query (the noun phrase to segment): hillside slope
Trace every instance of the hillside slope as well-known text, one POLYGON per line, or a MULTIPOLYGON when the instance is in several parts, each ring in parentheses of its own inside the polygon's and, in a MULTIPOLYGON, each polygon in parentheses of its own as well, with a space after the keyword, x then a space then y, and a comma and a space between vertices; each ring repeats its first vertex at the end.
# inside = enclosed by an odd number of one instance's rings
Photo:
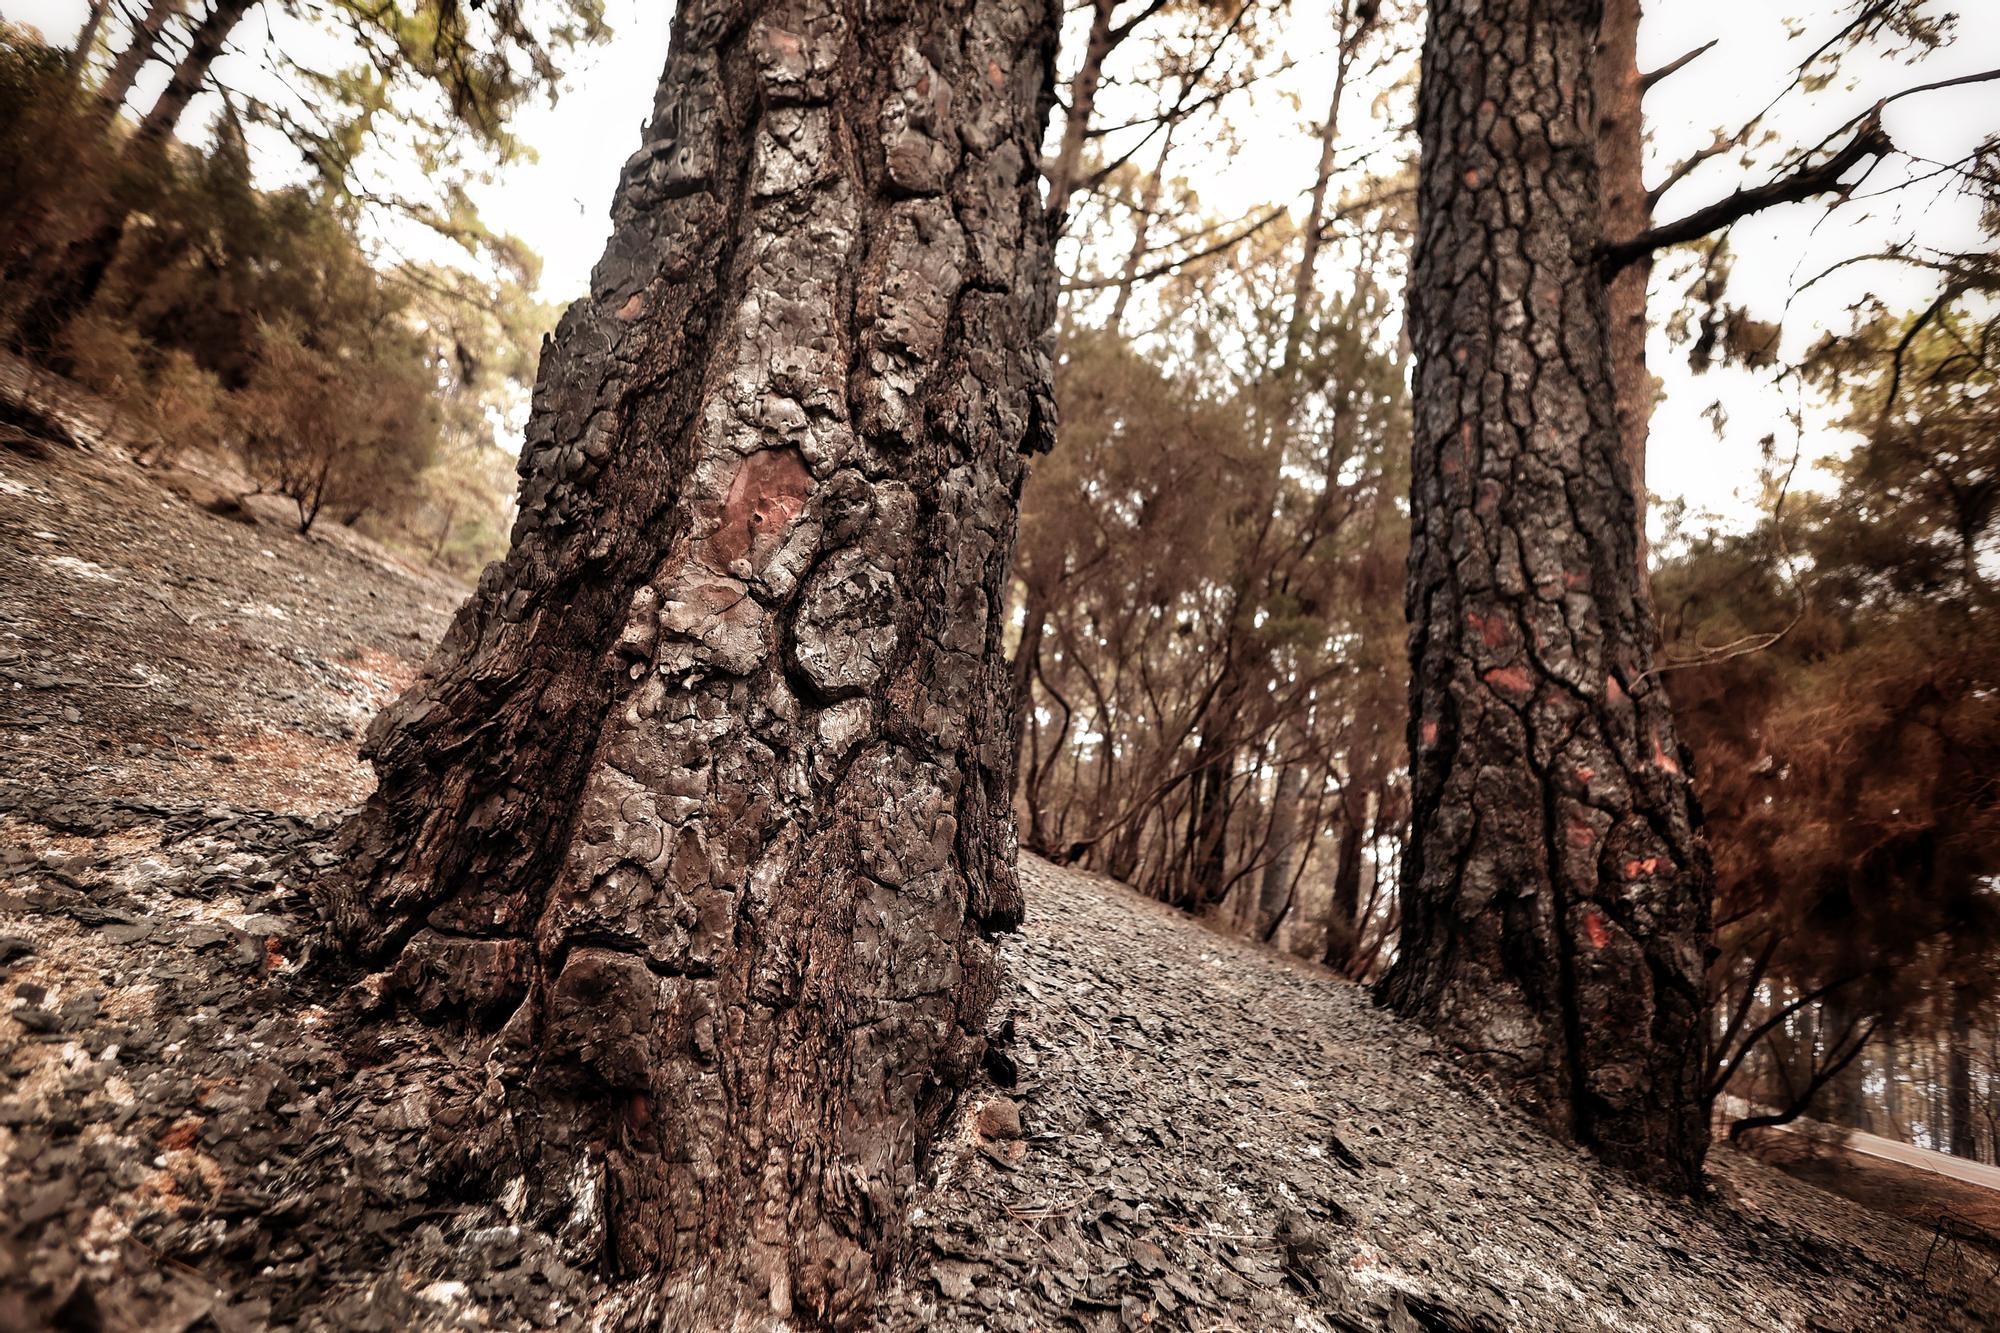
MULTIPOLYGON (((116 456, 18 436, 0 464, 0 1018, 0 1328, 409 1329, 659 1325, 659 1307, 591 1270, 589 1218, 547 1234, 519 1225, 504 1203, 460 1196, 424 1134, 431 1119, 505 1087, 480 1085, 447 1035, 354 1009, 346 979, 318 949, 303 885, 337 810, 367 788, 353 745, 367 713, 411 675, 458 593, 344 537, 315 540, 217 515, 172 494, 116 456)), ((885 1329, 1957 1329, 2000 1325, 1994 1256, 1862 1209, 1724 1149, 1715 1154, 1716 1197, 1697 1206, 1658 1199, 1540 1134, 1347 982, 1208 930, 1111 884, 1026 859, 1027 927, 1005 945, 1010 982, 995 1016, 999 1053, 938 1154, 908 1267, 879 1312, 885 1329)))

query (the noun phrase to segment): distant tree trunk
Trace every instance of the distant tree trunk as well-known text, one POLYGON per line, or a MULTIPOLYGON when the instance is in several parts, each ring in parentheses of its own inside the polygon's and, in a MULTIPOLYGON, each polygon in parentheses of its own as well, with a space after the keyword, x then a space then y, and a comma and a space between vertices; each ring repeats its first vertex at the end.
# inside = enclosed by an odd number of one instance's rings
POLYGON ((1051 232, 1059 232, 1067 219, 1069 201, 1076 190, 1086 142, 1105 62, 1118 42, 1110 20, 1119 0, 1092 0, 1092 19, 1081 60, 1069 86, 1062 135, 1055 156, 1047 166, 1046 216, 1051 232))
POLYGON ((95 46, 111 0, 91 0, 84 22, 67 56, 65 70, 70 90, 74 92, 80 88, 83 76, 95 46))
POLYGON ((1934 1033, 1925 1053, 1923 1085, 1928 1089, 1924 1119, 1924 1124, 1928 1145, 1932 1150, 1943 1151, 1946 1139, 1945 1132, 1944 1063, 1945 1039, 1934 1033))
MULTIPOLYGON (((1644 181, 1643 81, 1638 65, 1637 40, 1642 8, 1639 0, 1605 0, 1596 51, 1593 88, 1597 107, 1597 160, 1602 192, 1604 235, 1616 240, 1638 236, 1652 226, 1653 212, 1644 181)), ((1607 286, 1608 346, 1619 432, 1624 443, 1632 485, 1637 536, 1637 564, 1642 592, 1649 587, 1648 566, 1646 457, 1655 386, 1646 361, 1649 326, 1648 291, 1653 264, 1650 252, 1625 265, 1607 286)))
POLYGON ((33 295, 15 324, 11 339, 18 350, 47 359, 70 324, 90 305, 116 257, 130 217, 150 187, 146 184, 163 164, 166 145, 237 25, 259 0, 218 0, 195 30, 168 83, 140 123, 124 152, 127 181, 116 188, 93 227, 62 250, 37 280, 33 295))
POLYGON ((1707 1140, 1704 1089, 1708 1039, 1701 998, 1712 878, 1664 688, 1650 672, 1654 629, 1638 584, 1633 496, 1608 360, 1591 70, 1600 6, 1587 0, 1435 0, 1420 98, 1420 223, 1412 277, 1411 330, 1417 361, 1410 568, 1412 827, 1404 868, 1400 949, 1381 994, 1490 1067, 1548 1120, 1612 1161, 1672 1189, 1698 1189, 1707 1140))
POLYGON ((1365 813, 1351 809, 1350 793, 1343 789, 1339 806, 1341 817, 1336 833, 1338 840, 1329 905, 1327 938, 1322 955, 1323 965, 1346 974, 1353 965, 1361 936, 1361 896, 1365 813))
POLYGON ((863 1318, 933 1133, 978 1057, 996 974, 991 935, 1017 923, 1003 596, 1025 456, 1051 442, 1052 258, 1035 186, 1059 11, 1042 0, 950 0, 910 6, 682 3, 646 143, 624 166, 607 254, 545 351, 523 456, 520 513, 508 559, 489 568, 421 679, 370 731, 379 789, 343 834, 350 859, 321 902, 346 947, 386 969, 375 984, 409 1010, 491 1031, 505 1099, 476 1098, 439 1121, 442 1151, 481 1171, 525 1174, 530 1208, 619 1272, 672 1270, 686 1328, 750 1293, 775 1311, 850 1327, 863 1318))
POLYGON ((1034 584, 1028 584, 1024 596, 1022 631, 1011 666, 1011 728, 1010 745, 1014 773, 1021 772, 1021 753, 1026 734, 1028 719, 1033 708, 1033 684, 1040 659, 1048 612, 1044 596, 1034 584))
POLYGON ((1292 763, 1282 767, 1273 791, 1273 812, 1265 850, 1266 862, 1262 870, 1256 897, 1255 918, 1251 925, 1257 939, 1269 942, 1291 901, 1297 852, 1300 841, 1299 818, 1307 774, 1304 764, 1292 763))
POLYGON ((435 565, 440 561, 453 531, 453 527, 458 501, 454 498, 446 504, 438 532, 432 543, 426 562, 435 565))
MULTIPOLYGON (((1867 1061, 1858 1054, 1840 1073, 1829 1081, 1825 1106, 1821 1117, 1830 1123, 1850 1128, 1867 1130, 1864 1089, 1867 1061)), ((1821 1034, 1830 1033, 1835 1044, 1846 1041, 1868 1019, 1857 1013, 1848 992, 1839 992, 1822 1007, 1821 1034)))
POLYGON ((1894 1027, 1885 1027, 1880 1046, 1880 1057, 1885 1079, 1882 1100, 1883 1111, 1887 1124, 1889 1137, 1903 1139, 1907 1137, 1902 1118, 1901 1084, 1899 1075, 1902 1056, 1896 1038, 1894 1027))
POLYGON ((1139 867, 1143 828, 1143 821, 1133 820, 1111 840, 1104 859, 1105 873, 1119 882, 1131 882, 1139 867))
POLYGON ((1239 718, 1240 698, 1236 678, 1224 684, 1214 706, 1205 715, 1193 762, 1184 843, 1170 901, 1191 914, 1202 915, 1219 905, 1226 893, 1227 846, 1236 795, 1236 765, 1238 750, 1234 737, 1239 718))
POLYGON ((142 16, 135 22, 126 46, 114 60, 97 92, 96 114, 102 122, 110 122, 123 106, 141 72, 153 57, 166 24, 184 10, 186 0, 151 0, 142 16))
POLYGON ((1946 1104, 1946 1149, 1951 1155, 1974 1160, 1978 1158, 1978 1133, 1973 1114, 1973 1097, 1971 1067, 1972 1005, 1967 991, 1956 990, 1952 998, 1952 1011, 1947 1047, 1946 1104))
POLYGON ((1293 383, 1311 317, 1318 256, 1322 248, 1327 194, 1334 170, 1340 110, 1347 78, 1361 31, 1351 26, 1352 0, 1343 0, 1338 17, 1339 29, 1336 50, 1336 65, 1328 109, 1320 130, 1318 165, 1302 232, 1300 261, 1294 272, 1294 288, 1282 355, 1280 375, 1287 401, 1286 414, 1296 393, 1293 383))
POLYGON ((161 145, 175 132, 188 106, 206 82, 215 61, 242 20, 260 0, 217 0, 194 30, 187 47, 164 89, 140 121, 131 148, 135 154, 149 153, 161 145))

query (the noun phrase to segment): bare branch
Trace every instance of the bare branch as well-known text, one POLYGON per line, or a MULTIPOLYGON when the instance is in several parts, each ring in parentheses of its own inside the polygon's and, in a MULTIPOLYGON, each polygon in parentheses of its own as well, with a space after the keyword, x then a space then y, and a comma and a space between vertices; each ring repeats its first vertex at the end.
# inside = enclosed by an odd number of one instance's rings
MULTIPOLYGON (((1141 282, 1168 275, 1201 260, 1223 252, 1259 233, 1287 211, 1283 205, 1270 209, 1227 238, 1204 248, 1132 275, 1131 281, 1141 282)), ((1070 281, 1063 284, 1063 291, 1098 289, 1116 285, 1128 279, 1122 276, 1109 278, 1070 281)))
POLYGON ((1915 318, 1898 343, 1893 352, 1891 377, 1881 412, 1885 420, 1896 404, 1904 374, 1905 360, 1909 350, 1921 333, 1962 291, 1960 283, 1948 283, 1933 302, 1915 318))
MULTIPOLYGON (((2000 80, 2000 67, 1912 86, 1881 99, 1870 110, 1849 123, 1854 135, 1834 154, 1816 165, 1803 166, 1762 186, 1737 191, 1727 197, 1680 220, 1654 227, 1628 240, 1606 244, 1601 251, 1606 276, 1614 275, 1636 260, 1662 248, 1698 239, 1766 208, 1829 193, 1846 194, 1849 189, 1839 178, 1860 162, 1878 160, 1896 148, 1880 121, 1883 110, 1898 101, 1925 93, 2000 80)), ((1719 142, 1676 169, 1649 197, 1652 201, 1704 160, 1723 150, 1719 142)), ((1762 112, 1733 137, 1739 143, 1762 117, 1762 112)))
POLYGON ((1740 145, 1742 138, 1741 132, 1735 136, 1725 136, 1718 131, 1712 143, 1683 160, 1670 169, 1658 185, 1647 191, 1646 201, 1649 212, 1668 191, 1689 175, 1703 163, 1740 145))
POLYGON ((1894 149, 1894 144, 1880 124, 1878 115, 1873 111, 1864 117, 1854 136, 1832 156, 1760 186, 1741 190, 1678 220, 1648 229, 1635 237, 1601 247, 1600 256, 1606 276, 1614 275, 1635 261, 1657 250, 1699 239, 1765 209, 1830 193, 1845 193, 1842 177, 1858 164, 1879 159, 1894 149))
POLYGON ((1672 75, 1717 45, 1718 39, 1711 40, 1691 50, 1663 66, 1642 75, 1640 79, 1640 86, 1642 94, 1672 75))

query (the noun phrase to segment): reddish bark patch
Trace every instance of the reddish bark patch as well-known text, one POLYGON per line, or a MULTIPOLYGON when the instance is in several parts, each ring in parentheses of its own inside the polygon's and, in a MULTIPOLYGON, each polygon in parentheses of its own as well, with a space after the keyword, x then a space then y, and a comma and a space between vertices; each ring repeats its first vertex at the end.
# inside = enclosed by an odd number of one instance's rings
POLYGON ((1439 732, 1438 724, 1434 721, 1425 721, 1420 724, 1420 743, 1425 746, 1435 745, 1439 732))
POLYGON ((1497 613, 1488 615, 1473 611, 1466 614, 1466 623, 1478 636, 1482 644, 1488 648, 1496 648, 1508 643, 1509 629, 1505 616, 1497 613))
POLYGON ((1652 752, 1654 765, 1669 773, 1678 774, 1681 770, 1676 758, 1667 752, 1663 746, 1656 730, 1651 733, 1652 752))
POLYGON ((1663 863, 1662 858, 1656 857, 1629 859, 1623 867, 1625 879, 1636 880, 1656 873, 1663 863))
POLYGON ((1601 914, 1595 910, 1588 910, 1583 917, 1583 921, 1585 936, 1592 948, 1600 951, 1609 944, 1611 937, 1601 914))
POLYGON ((1570 844, 1575 847, 1582 848, 1590 846, 1594 841, 1596 836, 1595 831, 1587 821, 1572 818, 1567 825, 1567 833, 1570 844))
POLYGON ((1522 697, 1532 693, 1533 683, 1525 667, 1516 665, 1490 669, 1483 674, 1484 681, 1493 688, 1522 697))
POLYGON ((1438 470, 1449 476, 1457 476, 1466 469, 1466 458, 1472 457, 1472 422, 1468 421, 1458 425, 1458 448, 1453 448, 1448 444, 1438 451, 1438 470))
POLYGON ((766 41, 770 48, 782 56, 793 59, 800 58, 803 54, 803 41, 798 35, 774 25, 766 29, 766 41))
POLYGON ((799 514, 812 487, 812 479, 797 449, 788 447, 761 451, 746 458, 737 470, 723 504, 720 528, 706 540, 704 561, 717 570, 728 571, 736 561, 748 559, 754 571, 761 568, 782 541, 785 530, 799 514))
POLYGON ((1621 683, 1615 674, 1607 674, 1606 683, 1606 697, 1609 702, 1616 703, 1624 701, 1627 696, 1621 683))

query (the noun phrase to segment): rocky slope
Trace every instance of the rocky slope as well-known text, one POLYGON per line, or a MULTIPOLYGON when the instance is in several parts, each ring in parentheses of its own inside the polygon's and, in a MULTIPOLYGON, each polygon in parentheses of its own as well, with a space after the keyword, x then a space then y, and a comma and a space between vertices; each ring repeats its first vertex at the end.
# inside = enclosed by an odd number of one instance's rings
MULTIPOLYGON (((460 1197, 424 1130, 470 1097, 506 1095, 468 1082, 449 1036, 352 1010, 346 978, 318 950, 304 887, 335 811, 367 789, 353 746, 368 713, 413 673, 458 592, 340 534, 306 541, 181 479, 178 496, 121 459, 11 429, 0 455, 0 1025, 0 1328, 355 1329, 661 1326, 658 1300, 593 1271, 587 1225, 542 1233, 509 1214, 508 1195, 460 1197)), ((1858 1207, 1724 1149, 1714 1155, 1714 1197, 1694 1205, 1656 1198, 1536 1131, 1347 982, 1210 931, 1113 885, 1028 860, 1026 929, 1006 945, 1009 976, 990 1073, 937 1153, 912 1256, 878 1314, 884 1329, 1950 1329, 2000 1326, 2000 1255, 1858 1207)))

